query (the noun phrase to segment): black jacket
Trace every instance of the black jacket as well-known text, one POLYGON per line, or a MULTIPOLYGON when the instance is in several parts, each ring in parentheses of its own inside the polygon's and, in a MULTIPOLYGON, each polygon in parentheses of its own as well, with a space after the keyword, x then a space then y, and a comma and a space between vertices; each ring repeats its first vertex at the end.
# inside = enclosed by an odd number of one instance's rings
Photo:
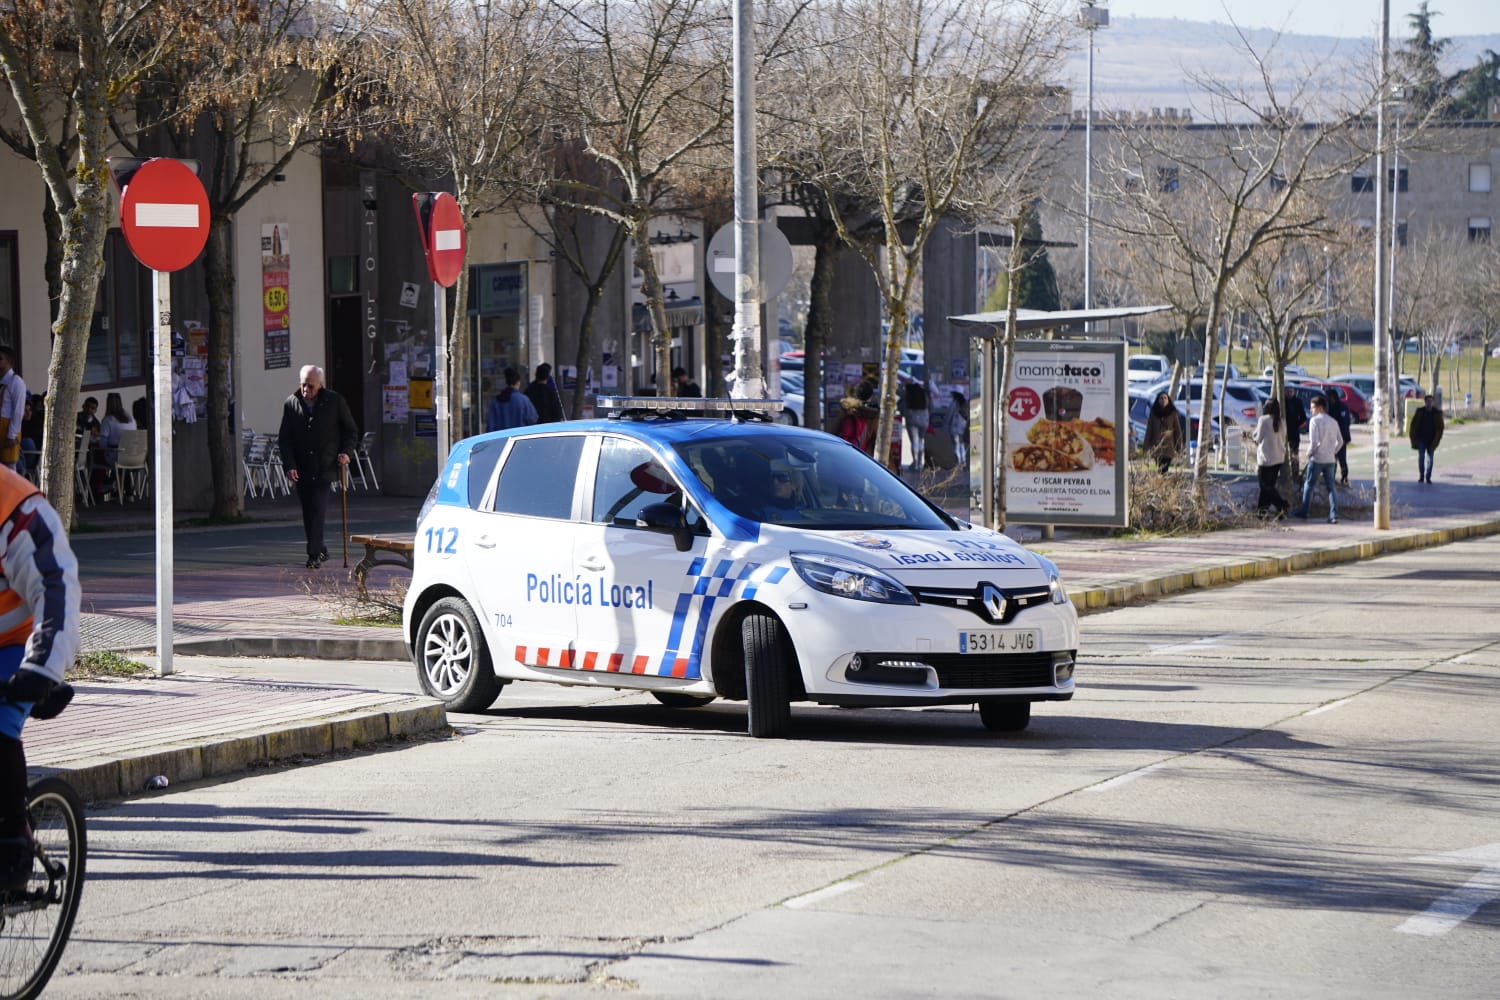
POLYGON ((295 469, 301 478, 317 479, 332 483, 340 479, 338 456, 341 452, 352 458, 359 445, 359 430, 343 397, 325 387, 319 391, 309 412, 299 393, 293 393, 284 404, 279 436, 279 444, 283 467, 289 473, 295 469))
POLYGON ((548 382, 533 381, 525 388, 525 395, 532 403, 538 414, 538 423, 561 422, 564 418, 559 391, 548 382))

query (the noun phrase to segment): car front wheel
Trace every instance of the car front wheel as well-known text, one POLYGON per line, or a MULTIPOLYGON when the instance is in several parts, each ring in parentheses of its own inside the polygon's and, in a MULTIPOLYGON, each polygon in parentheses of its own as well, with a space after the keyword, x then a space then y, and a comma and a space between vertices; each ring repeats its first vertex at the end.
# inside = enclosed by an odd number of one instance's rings
POLYGON ((790 670, 789 641, 779 621, 768 615, 753 614, 746 617, 741 626, 748 705, 748 732, 755 738, 783 738, 790 732, 790 670))
POLYGON ((424 692, 442 701, 448 710, 459 712, 473 712, 485 710, 495 701, 504 683, 495 676, 489 653, 472 608, 462 598, 446 597, 436 602, 423 617, 416 637, 415 652, 420 683, 424 692))

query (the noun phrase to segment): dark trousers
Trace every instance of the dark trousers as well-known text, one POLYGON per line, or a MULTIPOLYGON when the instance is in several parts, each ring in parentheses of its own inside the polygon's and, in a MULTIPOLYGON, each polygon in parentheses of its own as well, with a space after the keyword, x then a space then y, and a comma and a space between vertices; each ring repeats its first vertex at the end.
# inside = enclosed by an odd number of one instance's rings
POLYGON ((317 558, 326 551, 324 536, 326 514, 330 493, 330 484, 320 478, 299 477, 296 486, 302 511, 308 559, 317 558))
POLYGON ((1277 486, 1284 463, 1271 465, 1259 465, 1258 470, 1259 494, 1257 509, 1263 513, 1273 509, 1283 513, 1288 510, 1288 502, 1282 497, 1277 486))
POLYGON ((1347 452, 1348 442, 1345 442, 1340 448, 1336 454, 1336 460, 1339 470, 1339 479, 1341 483, 1347 484, 1348 478, 1348 471, 1347 452))

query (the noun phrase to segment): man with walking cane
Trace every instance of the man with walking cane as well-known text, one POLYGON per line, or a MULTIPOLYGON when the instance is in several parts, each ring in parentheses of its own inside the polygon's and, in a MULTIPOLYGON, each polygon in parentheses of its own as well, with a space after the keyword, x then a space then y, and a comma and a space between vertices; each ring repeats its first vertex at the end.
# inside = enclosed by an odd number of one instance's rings
POLYGON ((296 487, 301 505, 306 539, 307 569, 316 569, 329 557, 323 536, 328 496, 334 482, 341 482, 347 466, 359 443, 359 432, 345 399, 323 386, 324 371, 316 365, 306 365, 302 367, 299 388, 284 403, 279 439, 282 462, 288 478, 296 487))

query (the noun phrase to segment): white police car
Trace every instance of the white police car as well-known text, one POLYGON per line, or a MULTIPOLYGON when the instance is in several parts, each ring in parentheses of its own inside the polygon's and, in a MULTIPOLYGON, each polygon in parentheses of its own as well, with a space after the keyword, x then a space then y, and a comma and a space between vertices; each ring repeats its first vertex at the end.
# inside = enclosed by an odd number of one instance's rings
POLYGON ((841 706, 977 705, 986 728, 1013 732, 1028 725, 1031 702, 1070 700, 1079 627, 1054 565, 998 533, 953 520, 883 467, 834 435, 750 418, 779 411, 780 402, 621 398, 610 419, 546 424, 476 436, 457 442, 418 519, 413 576, 402 622, 423 689, 456 711, 482 711, 512 679, 642 690, 669 706, 694 707, 719 698, 748 701, 749 733, 760 738, 787 735, 794 700, 841 706))

